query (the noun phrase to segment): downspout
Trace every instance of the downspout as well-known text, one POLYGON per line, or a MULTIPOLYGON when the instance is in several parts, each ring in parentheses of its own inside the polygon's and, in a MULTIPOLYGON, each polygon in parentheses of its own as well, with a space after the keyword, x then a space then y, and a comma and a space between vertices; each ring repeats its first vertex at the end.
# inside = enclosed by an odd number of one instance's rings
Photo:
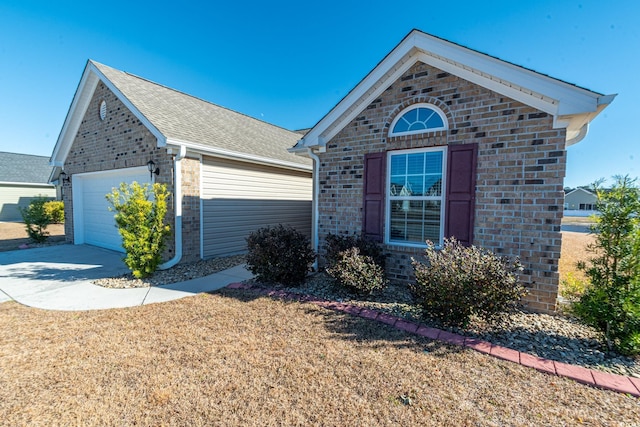
POLYGON ((177 153, 174 159, 174 216, 175 222, 174 226, 175 236, 175 253, 173 258, 164 263, 159 266, 159 269, 164 270, 171 268, 181 260, 182 256, 182 190, 181 167, 181 161, 186 155, 186 148, 184 145, 180 145, 177 153))
MULTIPOLYGON (((317 255, 318 253, 319 246, 318 231, 318 207, 319 185, 318 172, 320 160, 318 156, 313 152, 311 148, 307 147, 307 154, 312 158, 313 162, 312 178, 313 182, 312 201, 312 248, 317 255)), ((317 256, 313 266, 314 271, 318 271, 318 259, 317 256)))

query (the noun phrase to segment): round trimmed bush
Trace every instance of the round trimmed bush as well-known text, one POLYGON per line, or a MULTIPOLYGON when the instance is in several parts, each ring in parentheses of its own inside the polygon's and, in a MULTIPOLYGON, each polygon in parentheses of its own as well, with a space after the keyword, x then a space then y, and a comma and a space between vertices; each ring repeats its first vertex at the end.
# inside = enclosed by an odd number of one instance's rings
POLYGON ((315 252, 311 249, 309 239, 290 226, 279 225, 274 227, 264 227, 253 232, 247 239, 248 252, 247 259, 247 267, 255 275, 258 280, 270 283, 278 283, 286 285, 295 285, 304 281, 315 258, 315 252))

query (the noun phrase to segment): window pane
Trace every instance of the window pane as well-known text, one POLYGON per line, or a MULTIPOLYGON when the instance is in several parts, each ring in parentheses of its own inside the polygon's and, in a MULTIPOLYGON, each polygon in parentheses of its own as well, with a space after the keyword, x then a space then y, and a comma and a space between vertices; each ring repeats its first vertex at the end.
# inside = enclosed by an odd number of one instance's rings
POLYGON ((425 153, 415 153, 407 155, 407 174, 424 174, 425 153))
POLYGON ((434 111, 434 114, 430 117, 426 123, 426 127, 430 129, 439 128, 445 127, 441 117, 436 113, 434 111))
POLYGON ((440 176, 430 175, 425 177, 425 189, 424 196, 442 196, 442 180, 440 176))
POLYGON ((445 127, 445 123, 440 115, 436 111, 435 109, 427 107, 417 107, 405 112, 396 122, 393 128, 392 133, 412 132, 433 129, 440 129, 445 127))
POLYGON ((418 109, 413 109, 409 111, 408 111, 403 115, 403 119, 404 119, 409 123, 411 124, 417 121, 418 117, 418 109))
POLYGON ((409 126, 408 131, 414 131, 423 130, 427 129, 426 125, 422 122, 418 121, 416 121, 409 126))
POLYGON ((395 200, 391 202, 390 235, 390 240, 397 241, 415 243, 424 243, 427 239, 439 244, 440 242, 440 228, 441 218, 440 211, 441 201, 419 201, 395 200))
POLYGON ((391 176, 403 175, 407 174, 406 173, 406 155, 393 155, 391 158, 391 176))
POLYGON ((436 152, 431 152, 425 153, 426 157, 426 169, 427 173, 437 173, 442 174, 442 163, 443 153, 440 151, 436 152))
POLYGON ((415 196, 422 196, 424 193, 424 187, 423 183, 424 175, 419 175, 415 176, 407 176, 407 184, 408 195, 415 196))
POLYGON ((420 222, 409 221, 406 228, 407 232, 406 233, 406 240, 410 242, 417 243, 424 243, 425 241, 423 238, 423 229, 424 223, 420 221, 420 222))
POLYGON ((393 129, 393 133, 398 133, 407 132, 409 128, 409 123, 401 119, 395 125, 393 129))

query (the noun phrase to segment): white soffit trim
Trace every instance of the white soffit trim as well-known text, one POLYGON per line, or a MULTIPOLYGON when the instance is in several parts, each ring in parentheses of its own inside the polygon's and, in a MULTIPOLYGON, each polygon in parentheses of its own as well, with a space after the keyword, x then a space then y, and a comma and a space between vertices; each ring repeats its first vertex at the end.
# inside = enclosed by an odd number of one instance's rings
POLYGON ((615 95, 602 95, 544 75, 427 34, 414 30, 395 48, 346 96, 301 139, 298 148, 321 146, 333 137, 362 111, 363 107, 371 103, 406 71, 418 61, 422 62, 530 106, 554 116, 554 127, 568 127, 568 133, 572 134, 574 139, 582 133, 584 125, 594 117, 614 99, 615 95), (557 116, 573 116, 569 120, 557 116))
POLYGON ((164 145, 166 138, 162 134, 124 95, 93 63, 92 61, 88 61, 66 117, 61 131, 50 159, 50 165, 55 166, 62 167, 73 143, 76 135, 84 117, 99 81, 103 82, 119 99, 143 124, 158 139, 158 146, 164 145))

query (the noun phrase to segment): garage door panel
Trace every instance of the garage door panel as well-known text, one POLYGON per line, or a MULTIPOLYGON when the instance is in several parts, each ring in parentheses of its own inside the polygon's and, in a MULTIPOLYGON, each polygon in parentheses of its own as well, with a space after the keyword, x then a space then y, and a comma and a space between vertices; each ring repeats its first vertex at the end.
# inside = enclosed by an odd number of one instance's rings
POLYGON ((118 188, 122 182, 130 183, 136 181, 142 184, 149 182, 149 175, 145 168, 132 168, 73 177, 81 180, 82 193, 80 206, 82 218, 82 238, 78 239, 84 243, 123 252, 121 237, 116 226, 113 212, 108 209, 110 205, 106 198, 107 194, 112 192, 112 188, 118 188))

